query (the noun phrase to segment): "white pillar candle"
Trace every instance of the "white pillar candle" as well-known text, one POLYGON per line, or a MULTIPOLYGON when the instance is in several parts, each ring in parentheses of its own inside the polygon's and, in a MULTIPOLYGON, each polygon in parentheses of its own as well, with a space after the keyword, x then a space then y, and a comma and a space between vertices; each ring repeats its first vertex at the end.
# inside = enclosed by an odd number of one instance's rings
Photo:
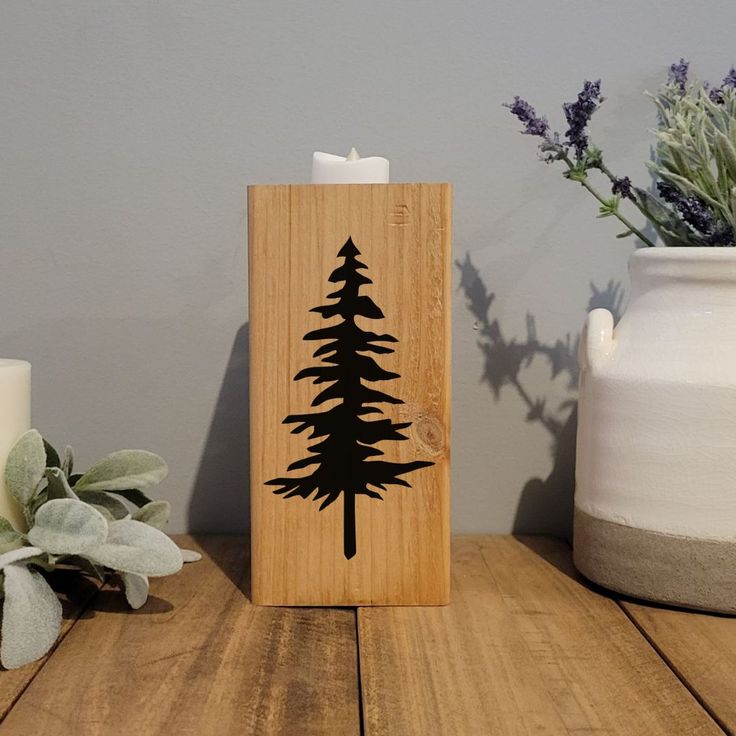
POLYGON ((31 366, 29 362, 21 360, 0 359, 0 515, 10 521, 17 530, 25 531, 27 527, 21 507, 10 494, 6 486, 4 478, 5 465, 9 451, 24 432, 31 428, 31 366))
POLYGON ((312 184, 389 183, 389 162, 386 158, 378 157, 371 157, 361 158, 354 147, 346 157, 320 152, 314 152, 312 168, 312 184))

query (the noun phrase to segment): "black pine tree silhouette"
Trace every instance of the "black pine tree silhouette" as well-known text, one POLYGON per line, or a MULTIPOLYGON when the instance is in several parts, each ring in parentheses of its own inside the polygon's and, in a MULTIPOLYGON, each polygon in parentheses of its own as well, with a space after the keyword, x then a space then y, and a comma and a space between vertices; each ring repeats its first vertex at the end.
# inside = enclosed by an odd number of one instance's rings
POLYGON ((355 496, 362 495, 381 500, 380 492, 390 485, 410 486, 400 475, 435 464, 426 460, 398 463, 367 459, 385 454, 374 446, 379 442, 409 439, 399 431, 411 426, 411 422, 397 423, 388 418, 367 420, 366 415, 383 413, 378 404, 403 404, 402 400, 367 386, 363 382, 385 381, 398 378, 399 374, 382 369, 370 354, 387 354, 395 351, 382 343, 398 343, 394 336, 362 330, 355 318, 384 319, 383 313, 369 296, 360 294, 361 287, 373 282, 361 272, 368 267, 356 258, 361 254, 349 237, 337 255, 345 260, 329 277, 330 282, 344 282, 343 286, 326 297, 337 302, 310 310, 320 314, 325 321, 340 316, 340 321, 307 333, 303 339, 307 341, 328 341, 312 353, 322 364, 299 371, 294 380, 312 378, 314 384, 332 384, 320 391, 310 405, 315 407, 331 400, 338 401, 325 411, 287 416, 282 423, 297 425, 291 433, 300 433, 311 428, 309 439, 320 440, 308 447, 310 455, 288 465, 287 472, 317 466, 311 474, 299 477, 279 477, 266 482, 279 487, 273 492, 288 498, 299 496, 306 499, 314 493, 313 501, 321 501, 320 511, 343 496, 343 515, 344 557, 350 560, 356 553, 355 496))

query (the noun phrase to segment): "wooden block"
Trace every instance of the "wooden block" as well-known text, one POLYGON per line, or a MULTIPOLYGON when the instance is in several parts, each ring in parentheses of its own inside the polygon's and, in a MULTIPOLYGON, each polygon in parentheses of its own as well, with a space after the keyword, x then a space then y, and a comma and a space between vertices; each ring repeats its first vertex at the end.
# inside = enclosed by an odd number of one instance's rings
POLYGON ((358 609, 359 645, 365 735, 374 736, 441 734, 502 734, 506 736, 592 734, 631 736, 717 735, 723 733, 612 600, 594 592, 581 582, 572 565, 570 548, 561 541, 545 538, 476 537, 455 539, 453 547, 453 592, 448 608, 388 608, 358 609))
POLYGON ((359 735, 360 731, 355 612, 350 610, 296 609, 255 607, 246 599, 248 551, 245 538, 203 538, 200 544, 188 538, 177 540, 184 546, 202 551, 204 560, 185 566, 181 574, 152 581, 151 597, 143 608, 131 612, 121 590, 103 590, 91 604, 91 615, 78 621, 2 723, 2 736, 90 736, 250 734, 261 736, 320 736, 327 734, 359 735))
POLYGON ((736 679, 733 674, 736 669, 736 617, 706 614, 623 600, 621 605, 661 655, 728 734, 736 734, 736 679))
POLYGON ((254 603, 273 605, 306 605, 445 604, 449 594, 449 453, 451 249, 451 187, 447 184, 381 184, 377 185, 279 185, 249 187, 250 389, 252 572, 254 603))

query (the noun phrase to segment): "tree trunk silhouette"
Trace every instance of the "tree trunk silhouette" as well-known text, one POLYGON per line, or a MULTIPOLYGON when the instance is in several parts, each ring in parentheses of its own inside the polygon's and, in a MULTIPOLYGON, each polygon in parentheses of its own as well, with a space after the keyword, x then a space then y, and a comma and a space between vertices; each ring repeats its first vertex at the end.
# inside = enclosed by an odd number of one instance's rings
POLYGON ((343 492, 343 550, 345 558, 350 559, 355 556, 357 551, 356 532, 356 517, 355 513, 356 499, 355 494, 350 492, 343 492))
POLYGON ((434 463, 421 460, 399 463, 367 459, 383 456, 383 451, 375 447, 376 443, 409 439, 399 431, 411 427, 411 422, 394 422, 388 418, 368 420, 367 415, 384 413, 376 404, 403 404, 402 400, 367 386, 366 383, 392 380, 401 376, 382 368, 370 354, 380 355, 394 353, 393 349, 382 343, 398 343, 394 336, 362 330, 355 317, 374 320, 385 318, 383 313, 370 297, 359 293, 362 287, 373 282, 361 272, 368 267, 356 258, 360 253, 349 237, 337 255, 345 261, 330 274, 329 282, 342 282, 344 286, 326 295, 337 302, 311 309, 327 321, 339 316, 341 320, 307 333, 303 340, 321 342, 312 357, 321 359, 319 364, 299 371, 294 380, 311 379, 315 385, 330 384, 318 393, 310 405, 316 407, 329 402, 327 410, 286 416, 283 423, 296 425, 292 434, 310 430, 309 439, 319 440, 307 448, 310 455, 290 464, 286 472, 317 466, 310 475, 294 477, 283 476, 267 481, 267 485, 278 486, 273 492, 287 498, 298 497, 320 501, 320 512, 343 495, 343 553, 347 560, 356 555, 356 497, 361 495, 380 500, 390 484, 410 488, 409 483, 399 476, 434 463))

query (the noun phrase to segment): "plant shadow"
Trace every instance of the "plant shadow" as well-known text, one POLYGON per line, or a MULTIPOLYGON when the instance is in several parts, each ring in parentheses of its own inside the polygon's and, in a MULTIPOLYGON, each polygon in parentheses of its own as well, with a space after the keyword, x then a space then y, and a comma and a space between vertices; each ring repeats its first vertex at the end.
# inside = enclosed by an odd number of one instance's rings
POLYGON ((141 616, 170 612, 175 608, 170 601, 153 595, 149 595, 144 605, 137 609, 132 609, 126 599, 123 587, 113 580, 107 583, 112 587, 105 587, 98 592, 78 617, 82 619, 94 618, 97 613, 118 613, 126 615, 141 616))
MULTIPOLYGON (((514 534, 550 534, 570 539, 572 531, 575 451, 577 426, 577 400, 575 396, 578 380, 577 354, 580 336, 568 334, 547 343, 538 338, 535 316, 527 312, 525 339, 508 338, 492 312, 495 294, 489 290, 467 253, 465 260, 455 262, 460 274, 460 289, 465 296, 467 308, 474 318, 478 337, 477 343, 483 357, 482 383, 486 384, 497 402, 504 390, 514 391, 526 407, 525 422, 542 426, 549 435, 552 467, 546 478, 532 477, 522 487, 512 529, 514 534), (536 359, 543 359, 549 366, 551 382, 562 377, 570 397, 554 406, 547 398, 534 395, 524 381, 523 371, 536 359)), ((622 308, 623 294, 621 283, 610 280, 602 290, 590 283, 591 293, 586 310, 602 307, 609 309, 617 321, 622 308)))

